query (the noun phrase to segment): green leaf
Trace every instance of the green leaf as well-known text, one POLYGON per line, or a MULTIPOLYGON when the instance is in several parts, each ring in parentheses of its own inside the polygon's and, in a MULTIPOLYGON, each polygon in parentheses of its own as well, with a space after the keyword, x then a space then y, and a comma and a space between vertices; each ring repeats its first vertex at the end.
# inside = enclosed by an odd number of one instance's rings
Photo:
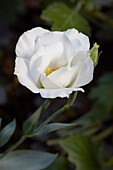
POLYGON ((60 140, 58 142, 63 149, 68 153, 68 157, 69 161, 76 165, 77 169, 78 170, 101 170, 100 157, 100 151, 98 147, 91 141, 89 137, 85 136, 79 135, 76 136, 72 135, 66 139, 60 140))
POLYGON ((23 130, 25 135, 28 136, 30 136, 34 131, 34 130, 36 127, 38 123, 39 118, 42 111, 47 108, 51 101, 52 100, 49 99, 45 100, 45 101, 39 108, 39 110, 38 108, 30 118, 26 120, 23 126, 23 130))
POLYGON ((0 132, 0 147, 1 147, 7 143, 13 134, 15 130, 16 126, 16 123, 14 119, 13 121, 3 128, 0 132))
POLYGON ((68 161, 61 156, 59 157, 47 168, 45 169, 48 170, 71 170, 73 169, 69 166, 68 161))
POLYGON ((15 151, 8 154, 3 158, 0 161, 0 169, 3 170, 39 170, 44 169, 50 165, 56 158, 57 155, 49 153, 36 151, 26 150, 17 150, 19 151, 15 151))
POLYGON ((90 36, 91 34, 91 29, 86 19, 80 14, 76 11, 76 8, 70 8, 66 5, 62 3, 52 3, 54 4, 50 5, 47 9, 43 10, 43 12, 41 16, 41 18, 49 22, 53 22, 52 29, 53 30, 62 31, 66 30, 70 28, 75 28, 81 32, 82 32, 90 36))
POLYGON ((113 107, 113 94, 112 96, 113 92, 113 73, 110 73, 106 74, 99 79, 98 84, 95 88, 93 88, 89 96, 90 99, 95 100, 95 102, 92 109, 88 114, 89 114, 95 119, 104 119, 109 115, 112 113, 113 107))
POLYGON ((37 137, 46 135, 47 134, 55 131, 58 130, 66 128, 70 128, 76 125, 76 123, 69 124, 63 123, 50 123, 52 124, 48 124, 41 128, 39 131, 37 128, 34 132, 33 137, 37 137))

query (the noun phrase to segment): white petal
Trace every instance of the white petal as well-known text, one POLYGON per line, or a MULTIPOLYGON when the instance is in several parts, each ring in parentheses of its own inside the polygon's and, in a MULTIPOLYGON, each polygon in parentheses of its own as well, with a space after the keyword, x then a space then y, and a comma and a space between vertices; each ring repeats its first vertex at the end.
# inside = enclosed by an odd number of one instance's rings
POLYGON ((72 40, 76 38, 74 37, 78 34, 78 30, 77 30, 73 28, 72 29, 68 29, 68 30, 64 32, 69 39, 72 40))
POLYGON ((78 65, 79 64, 85 60, 86 60, 88 56, 87 53, 86 53, 82 50, 81 50, 77 52, 73 58, 71 62, 71 66, 78 65))
POLYGON ((94 68, 92 59, 88 56, 86 60, 85 59, 85 63, 84 61, 80 66, 79 68, 78 66, 78 73, 75 79, 75 81, 72 85, 71 87, 76 87, 74 88, 79 87, 80 87, 89 83, 93 78, 93 74, 94 68))
POLYGON ((17 57, 16 60, 15 66, 15 70, 14 74, 17 75, 18 79, 21 84, 25 86, 30 90, 35 93, 39 93, 38 89, 35 82, 34 81, 31 75, 30 75, 28 67, 29 67, 29 60, 22 58, 17 57))
POLYGON ((49 79, 47 79, 49 78, 44 75, 42 73, 40 79, 42 86, 46 89, 57 89, 61 88, 61 87, 57 85, 49 79))
POLYGON ((50 67, 57 67, 58 65, 59 64, 65 64, 64 62, 66 61, 63 61, 61 55, 62 57, 63 51, 63 46, 61 42, 56 42, 58 43, 55 43, 43 46, 39 49, 31 59, 30 62, 30 69, 31 73, 35 80, 36 81, 38 80, 37 71, 43 74, 44 73, 45 73, 47 68, 50 67), (61 57, 61 63, 59 63, 60 60, 61 57))
POLYGON ((88 51, 90 47, 89 39, 87 35, 86 37, 86 35, 82 33, 78 33, 78 31, 77 30, 73 28, 74 29, 70 29, 66 31, 65 32, 66 36, 72 41, 75 39, 77 39, 81 42, 82 46, 85 51, 88 51))
MULTIPOLYGON (((37 39, 36 44, 36 49, 35 49, 36 51, 42 46, 50 45, 60 42, 62 43, 64 48, 64 52, 63 52, 65 57, 67 60, 68 62, 70 59, 73 55, 72 56, 73 52, 73 48, 71 42, 66 35, 62 32, 55 32, 57 31, 53 32, 46 33, 37 39)), ((51 49, 55 54, 59 49, 56 49, 56 51, 53 51, 54 49, 52 50, 52 47, 51 49)))
POLYGON ((41 46, 54 43, 58 42, 60 40, 61 36, 63 33, 62 32, 58 32, 54 31, 56 32, 47 32, 43 35, 41 36, 37 39, 36 40, 36 44, 35 51, 37 51, 41 46))
POLYGON ((81 88, 62 88, 58 89, 39 89, 39 91, 42 97, 45 98, 54 98, 59 97, 64 98, 65 97, 69 97, 70 94, 74 91, 80 91, 84 92, 85 91, 81 88))
POLYGON ((47 32, 49 32, 49 31, 40 27, 36 27, 38 28, 35 28, 26 32, 21 35, 17 43, 16 48, 16 55, 19 57, 21 57, 29 59, 31 58, 35 51, 35 40, 42 35, 47 32))
POLYGON ((70 62, 72 59, 74 52, 73 46, 71 42, 68 38, 67 36, 64 35, 66 34, 62 35, 62 40, 61 40, 63 44, 64 48, 64 50, 63 54, 65 57, 68 63, 70 64, 70 62))
POLYGON ((47 76, 51 81, 58 85, 62 87, 66 87, 69 86, 69 85, 73 78, 74 75, 75 77, 76 71, 75 73, 75 69, 71 68, 67 69, 69 68, 63 67, 53 72, 47 76))
POLYGON ((90 46, 89 40, 88 36, 87 36, 84 34, 83 33, 79 33, 76 37, 79 41, 80 40, 81 43, 83 47, 86 52, 89 50, 90 46))

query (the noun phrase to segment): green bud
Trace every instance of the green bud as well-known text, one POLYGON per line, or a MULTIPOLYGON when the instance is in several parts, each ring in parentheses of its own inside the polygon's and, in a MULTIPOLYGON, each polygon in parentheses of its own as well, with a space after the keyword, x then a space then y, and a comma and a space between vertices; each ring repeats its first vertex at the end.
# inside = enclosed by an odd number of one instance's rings
POLYGON ((89 52, 90 56, 93 61, 94 67, 97 65, 99 57, 98 51, 99 45, 96 44, 98 43, 95 43, 91 50, 89 52))

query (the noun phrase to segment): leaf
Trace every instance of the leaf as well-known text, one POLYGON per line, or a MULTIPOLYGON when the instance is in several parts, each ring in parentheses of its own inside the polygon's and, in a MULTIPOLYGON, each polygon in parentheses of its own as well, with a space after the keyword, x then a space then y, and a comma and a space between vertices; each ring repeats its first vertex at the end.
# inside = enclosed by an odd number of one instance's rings
POLYGON ((38 123, 39 118, 42 111, 47 108, 51 101, 52 100, 49 99, 45 100, 45 101, 39 108, 39 110, 38 108, 30 118, 26 120, 23 126, 23 130, 25 135, 27 136, 31 135, 34 131, 34 130, 36 127, 38 123))
POLYGON ((66 128, 70 128, 76 125, 76 123, 69 124, 63 123, 52 123, 47 125, 46 125, 39 130, 37 128, 34 132, 33 137, 36 137, 43 136, 51 132, 55 132, 54 131, 66 128))
POLYGON ((45 169, 48 170, 72 170, 72 169, 69 165, 65 158, 61 156, 59 157, 47 168, 45 169))
POLYGON ((90 93, 89 98, 93 100, 95 100, 95 102, 92 109, 88 114, 93 115, 91 116, 95 119, 105 119, 106 117, 107 116, 111 114, 112 113, 113 105, 113 94, 112 96, 113 92, 113 73, 110 73, 106 74, 99 79, 98 84, 95 88, 94 87, 90 93))
POLYGON ((5 170, 39 170, 44 169, 50 165, 56 158, 57 155, 49 153, 36 151, 26 150, 17 150, 19 151, 15 151, 8 154, 3 158, 0 161, 0 169, 5 170))
POLYGON ((14 119, 13 121, 3 128, 0 132, 0 147, 4 146, 9 140, 13 134, 15 130, 16 126, 16 123, 14 119))
POLYGON ((75 28, 81 32, 82 32, 90 36, 91 34, 91 29, 89 25, 87 20, 80 14, 77 12, 75 8, 72 9, 70 8, 66 5, 62 3, 54 3, 47 8, 48 9, 43 10, 43 12, 41 16, 41 18, 49 22, 53 22, 52 29, 53 30, 62 31, 66 30, 70 28, 75 28))
POLYGON ((77 169, 78 170, 101 170, 100 157, 100 151, 98 147, 91 141, 89 137, 85 136, 79 135, 76 136, 72 135, 66 139, 60 140, 58 142, 63 149, 68 153, 68 157, 69 161, 76 165, 77 169))

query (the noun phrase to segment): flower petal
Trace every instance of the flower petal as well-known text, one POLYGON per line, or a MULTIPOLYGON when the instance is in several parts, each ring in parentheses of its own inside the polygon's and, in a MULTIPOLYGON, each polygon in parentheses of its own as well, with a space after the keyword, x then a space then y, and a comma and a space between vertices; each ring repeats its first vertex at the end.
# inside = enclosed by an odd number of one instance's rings
POLYGON ((47 76, 50 80, 59 86, 64 87, 65 88, 70 86, 70 84, 75 76, 77 75, 78 71, 78 69, 76 69, 76 66, 74 67, 66 68, 68 67, 63 67, 53 72, 47 76))
POLYGON ((79 66, 81 67, 78 67, 78 73, 74 80, 74 81, 71 86, 73 89, 73 87, 77 88, 75 87, 80 87, 89 83, 93 78, 93 74, 94 68, 92 59, 88 56, 86 60, 79 66))
POLYGON ((19 57, 30 59, 31 59, 31 58, 35 51, 35 40, 45 33, 48 32, 49 32, 49 31, 40 27, 36 27, 38 28, 35 28, 26 32, 21 35, 17 43, 16 48, 16 55, 19 57))
POLYGON ((35 81, 37 81, 39 77, 37 74, 37 71, 42 74, 45 73, 47 68, 49 67, 53 68, 55 67, 59 67, 66 64, 66 61, 62 58, 64 57, 61 57, 63 53, 63 46, 61 42, 56 42, 58 43, 55 43, 47 45, 40 47, 40 48, 37 53, 36 52, 32 58, 31 57, 30 64, 30 70, 31 74, 33 77, 35 81))
POLYGON ((61 36, 61 35, 64 33, 55 31, 53 32, 47 32, 43 35, 41 36, 37 39, 36 40, 36 44, 35 51, 37 51, 41 46, 54 43, 58 42, 60 40, 61 36))
POLYGON ((49 79, 48 78, 48 77, 42 74, 41 73, 40 81, 42 85, 45 89, 56 89, 61 88, 61 87, 57 85, 49 79))
POLYGON ((28 70, 29 64, 29 60, 22 58, 17 57, 16 59, 15 68, 14 74, 17 75, 18 79, 21 84, 25 86, 30 90, 35 93, 39 93, 38 89, 35 82, 34 81, 30 73, 29 72, 29 68, 28 70))
POLYGON ((75 55, 72 60, 71 62, 71 66, 77 65, 86 60, 88 56, 83 50, 79 50, 75 55))
POLYGON ((70 94, 74 91, 80 91, 84 92, 85 91, 81 88, 62 88, 58 89, 39 89, 39 91, 42 97, 45 98, 54 98, 59 97, 64 98, 65 97, 69 97, 70 94))
POLYGON ((86 37, 86 35, 82 33, 78 33, 78 31, 76 29, 72 28, 73 29, 68 29, 68 30, 64 32, 68 38, 72 41, 75 39, 77 39, 81 42, 82 46, 85 51, 88 51, 90 47, 89 39, 87 35, 86 37))

